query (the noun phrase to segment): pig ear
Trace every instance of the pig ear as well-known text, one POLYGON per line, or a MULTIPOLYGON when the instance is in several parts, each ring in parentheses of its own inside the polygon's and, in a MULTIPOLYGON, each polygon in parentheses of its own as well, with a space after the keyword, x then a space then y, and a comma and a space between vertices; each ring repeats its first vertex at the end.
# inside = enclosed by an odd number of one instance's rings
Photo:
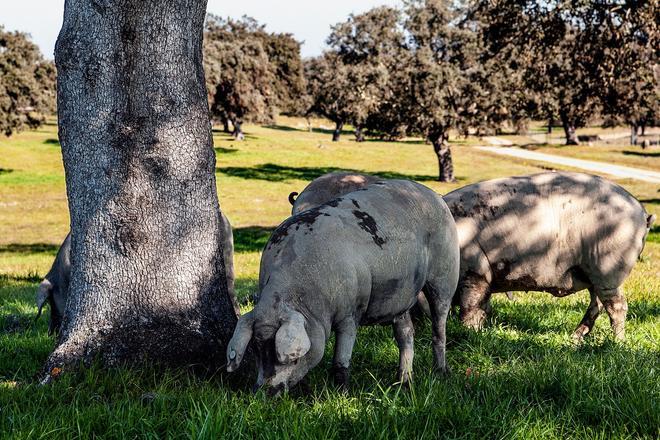
POLYGON ((278 330, 276 334, 275 344, 277 356, 279 363, 284 364, 290 363, 303 357, 310 350, 311 343, 305 328, 305 319, 303 315, 296 311, 292 311, 287 319, 284 323, 278 330))
POLYGON ((36 319, 39 319, 42 313, 42 309, 49 298, 52 294, 53 286, 51 282, 47 279, 45 279, 40 285, 37 292, 36 298, 36 302, 38 309, 38 313, 36 319))
POLYGON ((253 332, 254 318, 253 312, 249 312, 239 318, 237 325, 232 338, 229 343, 227 349, 227 372, 233 372, 238 368, 243 358, 248 345, 252 337, 253 332))

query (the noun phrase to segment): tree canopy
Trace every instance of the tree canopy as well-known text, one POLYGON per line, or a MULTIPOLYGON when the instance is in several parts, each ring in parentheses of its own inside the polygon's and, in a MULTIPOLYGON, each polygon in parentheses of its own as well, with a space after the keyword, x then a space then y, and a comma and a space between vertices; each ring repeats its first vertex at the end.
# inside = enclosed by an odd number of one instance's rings
POLYGON ((0 131, 8 136, 17 131, 27 128, 35 128, 44 122, 46 117, 54 113, 56 106, 56 93, 55 88, 56 76, 54 63, 44 59, 37 46, 31 42, 27 34, 19 32, 8 32, 0 25, 0 131))

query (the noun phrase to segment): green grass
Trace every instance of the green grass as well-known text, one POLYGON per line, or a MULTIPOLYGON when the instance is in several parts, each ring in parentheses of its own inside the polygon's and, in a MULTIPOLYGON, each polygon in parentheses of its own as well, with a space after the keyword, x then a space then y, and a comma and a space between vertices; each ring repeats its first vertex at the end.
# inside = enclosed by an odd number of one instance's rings
MULTIPOLYGON (((569 336, 585 311, 589 298, 584 292, 561 300, 541 293, 518 293, 513 303, 500 296, 494 300, 494 313, 485 332, 477 333, 463 329, 453 316, 449 323, 448 358, 453 374, 443 379, 432 374, 430 325, 421 322, 416 331, 415 380, 410 389, 392 387, 398 356, 389 327, 361 328, 353 358, 353 384, 344 394, 327 381, 332 342, 322 363, 309 377, 309 394, 272 399, 249 393, 249 383, 233 383, 231 377, 152 368, 103 370, 97 367, 64 377, 49 387, 39 387, 34 380, 55 342, 47 336, 46 319, 34 323, 36 287, 49 268, 68 227, 64 178, 55 125, 0 141, 0 438, 88 438, 95 435, 110 438, 345 438, 657 438, 660 433, 660 228, 654 228, 642 259, 624 286, 629 300, 628 340, 622 344, 612 343, 607 318, 601 316, 592 335, 582 347, 573 347, 569 336)), ((341 143, 331 144, 328 133, 318 126, 310 134, 300 120, 282 118, 275 127, 247 127, 247 142, 239 143, 221 133, 215 133, 221 205, 235 226, 237 290, 243 300, 256 290, 260 252, 272 229, 291 212, 286 196, 292 191, 300 191, 308 181, 332 169, 362 170, 390 177, 414 178, 442 193, 462 185, 488 178, 541 171, 539 164, 489 155, 470 148, 474 140, 454 144, 454 155, 459 182, 452 185, 435 183, 436 161, 431 147, 413 139, 398 143, 372 142, 357 145, 348 134, 341 143)), ((631 181, 619 182, 647 204, 648 210, 660 215, 658 187, 631 181)))

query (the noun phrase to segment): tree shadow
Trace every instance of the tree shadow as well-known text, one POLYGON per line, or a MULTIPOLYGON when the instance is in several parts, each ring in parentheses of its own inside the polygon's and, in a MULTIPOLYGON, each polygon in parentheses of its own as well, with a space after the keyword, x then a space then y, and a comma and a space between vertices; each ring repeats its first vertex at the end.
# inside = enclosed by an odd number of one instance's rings
POLYGON ((334 172, 343 171, 354 173, 377 175, 385 179, 402 179, 420 181, 432 181, 437 179, 436 176, 424 175, 404 174, 391 171, 371 171, 343 169, 335 167, 295 167, 283 166, 269 163, 259 165, 252 167, 232 167, 218 168, 217 172, 224 174, 231 177, 238 177, 251 180, 263 180, 273 182, 282 182, 292 180, 298 180, 311 181, 323 175, 334 172))
POLYGON ((654 199, 648 199, 640 200, 641 203, 646 204, 660 204, 660 199, 656 199, 658 198, 654 199))
POLYGON ((13 172, 15 170, 0 168, 0 175, 3 175, 8 174, 13 172))
POLYGON ((226 154, 233 154, 239 152, 239 150, 238 149, 219 147, 214 147, 216 154, 221 154, 219 153, 226 154))
POLYGON ((281 131, 293 132, 296 131, 308 131, 306 130, 298 129, 298 128, 281 125, 275 124, 270 124, 272 125, 268 125, 264 126, 264 128, 281 131))
POLYGON ((234 245, 234 249, 236 253, 251 252, 258 252, 262 251, 275 228, 271 227, 255 226, 248 227, 238 228, 233 229, 234 245))
POLYGON ((61 146, 61 145, 58 139, 53 138, 49 138, 44 141, 44 144, 49 145, 61 146))
POLYGON ((41 253, 45 253, 56 254, 60 247, 60 245, 55 245, 43 243, 35 243, 25 244, 11 243, 13 244, 1 245, 0 248, 0 253, 6 252, 7 253, 26 254, 41 253))
POLYGON ((622 153, 627 156, 649 157, 660 157, 660 151, 650 152, 630 151, 623 151, 622 153))
POLYGON ((43 277, 37 274, 31 272, 26 275, 6 274, 0 274, 0 287, 3 287, 4 284, 15 283, 39 283, 43 281, 43 277))

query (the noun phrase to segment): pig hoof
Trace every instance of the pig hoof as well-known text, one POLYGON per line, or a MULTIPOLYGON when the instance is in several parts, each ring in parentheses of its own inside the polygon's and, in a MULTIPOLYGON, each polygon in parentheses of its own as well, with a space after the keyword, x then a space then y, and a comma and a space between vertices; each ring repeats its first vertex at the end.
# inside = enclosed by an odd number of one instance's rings
POLYGON ((451 373, 451 369, 450 371, 449 367, 445 366, 446 367, 437 367, 435 368, 435 372, 438 376, 442 377, 446 377, 450 375, 451 373))
POLYGON ((399 372, 397 376, 397 381, 396 383, 404 387, 409 387, 412 382, 412 372, 404 372, 406 373, 399 372))
POLYGON ((333 379, 335 384, 341 389, 347 389, 350 381, 350 373, 349 368, 338 366, 334 366, 332 370, 333 379))

